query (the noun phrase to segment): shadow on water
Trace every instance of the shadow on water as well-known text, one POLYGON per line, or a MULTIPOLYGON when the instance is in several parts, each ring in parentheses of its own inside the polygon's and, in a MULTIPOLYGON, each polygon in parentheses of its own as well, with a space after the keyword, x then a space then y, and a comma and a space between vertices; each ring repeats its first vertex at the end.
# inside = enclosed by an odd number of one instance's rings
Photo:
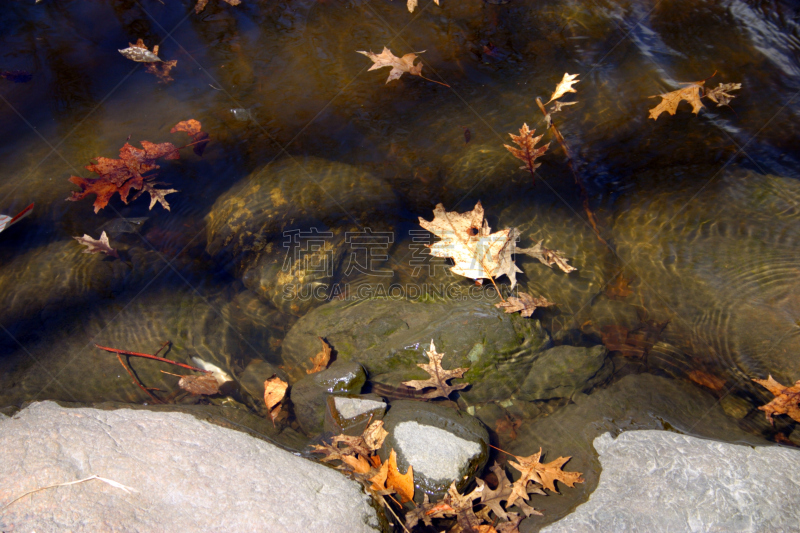
MULTIPOLYGON (((25 70, 34 76, 27 84, 0 79, 0 213, 14 213, 35 201, 34 214, 0 235, 0 405, 50 398, 67 401, 143 403, 147 400, 109 354, 95 353, 92 342, 147 352, 172 339, 172 358, 203 357, 241 381, 237 407, 262 416, 255 367, 282 368, 282 343, 289 328, 325 300, 299 304, 286 296, 286 286, 380 285, 440 282, 444 274, 419 270, 419 216, 431 219, 434 205, 465 212, 481 200, 492 228, 519 227, 521 246, 544 245, 562 251, 578 271, 567 275, 526 257, 518 257, 520 289, 559 304, 535 315, 555 344, 595 345, 608 341, 609 327, 647 343, 636 359, 613 353, 611 378, 573 397, 533 402, 521 411, 505 396, 475 406, 489 426, 508 415, 520 417, 524 434, 548 416, 579 411, 580 395, 601 398, 623 380, 646 373, 668 378, 681 391, 700 391, 722 407, 732 430, 714 436, 736 441, 739 431, 771 438, 792 433, 791 422, 769 427, 755 408, 770 398, 750 380, 771 374, 785 384, 800 379, 800 186, 798 182, 800 91, 800 13, 792 2, 732 0, 674 1, 603 0, 490 3, 479 0, 425 4, 410 15, 402 2, 325 0, 247 1, 235 7, 214 1, 196 15, 190 2, 72 0, 37 4, 17 2, 3 8, 0 70, 25 70), (125 141, 189 143, 185 135, 168 133, 173 124, 191 117, 200 121, 213 140, 201 159, 187 149, 159 169, 159 181, 180 192, 169 195, 170 212, 141 199, 124 204, 116 197, 96 215, 89 200, 64 202, 73 190, 69 175, 90 176, 84 166, 97 156, 114 157, 125 141), (534 98, 548 96, 564 72, 581 74, 574 105, 555 115, 609 247, 600 243, 587 222, 579 194, 558 143, 552 142, 533 183, 502 146, 524 121, 542 133, 545 127, 534 98), (716 73, 706 84, 743 83, 729 107, 711 103, 697 116, 683 103, 675 116, 647 117, 655 96, 716 73), (368 229, 393 235, 376 267, 390 273, 379 281, 351 268, 348 233, 368 229), (368 73, 369 61, 356 50, 380 51, 385 45, 398 55, 422 51, 423 74, 451 88, 408 75, 385 85, 386 69, 368 73), (310 273, 284 263, 290 252, 284 232, 313 230, 332 235, 313 257, 333 261, 329 271, 310 273), (141 38, 165 60, 178 59, 173 82, 164 84, 116 51, 141 38), (120 226, 119 218, 147 220, 110 235, 121 259, 85 254, 72 237, 120 226), (622 296, 608 287, 623 277, 630 287, 622 296)), ((174 390, 174 381, 136 361, 140 377, 153 387, 174 390)), ((567 455, 568 438, 549 440, 552 452, 567 455)), ((469 289, 471 280, 447 277, 446 283, 469 289)), ((572 500, 546 519, 558 518, 579 502, 572 500)), ((501 446, 518 446, 505 434, 493 434, 501 446)))

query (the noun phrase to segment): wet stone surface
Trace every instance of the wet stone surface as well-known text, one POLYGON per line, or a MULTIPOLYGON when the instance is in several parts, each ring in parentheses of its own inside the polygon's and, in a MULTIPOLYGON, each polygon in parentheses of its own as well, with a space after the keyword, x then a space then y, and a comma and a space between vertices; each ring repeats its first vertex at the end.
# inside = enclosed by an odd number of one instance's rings
POLYGON ((343 362, 335 362, 328 368, 319 372, 308 375, 292 385, 289 394, 297 420, 306 435, 313 436, 323 431, 328 396, 332 394, 358 394, 366 381, 366 375, 362 366, 354 362, 343 362))

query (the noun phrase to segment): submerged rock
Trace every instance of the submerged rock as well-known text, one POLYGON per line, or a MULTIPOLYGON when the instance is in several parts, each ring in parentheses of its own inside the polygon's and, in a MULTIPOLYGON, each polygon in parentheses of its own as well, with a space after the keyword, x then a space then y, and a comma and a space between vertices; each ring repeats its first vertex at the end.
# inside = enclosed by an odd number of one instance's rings
POLYGON ((327 299, 327 286, 341 267, 347 251, 346 232, 377 231, 394 207, 395 197, 388 185, 357 167, 315 158, 283 160, 263 167, 241 181, 218 199, 207 216, 208 225, 206 250, 215 260, 224 263, 253 292, 282 311, 300 316, 327 299))
POLYGON ((541 530, 543 533, 613 531, 645 531, 653 533, 683 531, 796 531, 800 521, 800 510, 796 504, 800 499, 800 486, 795 475, 800 469, 800 451, 788 448, 772 447, 751 447, 712 441, 663 431, 627 431, 615 438, 606 433, 596 438, 594 443, 602 468, 599 484, 586 503, 580 506, 569 516, 541 530), (774 486, 779 490, 764 490, 774 486))
POLYGON ((597 346, 590 348, 562 345, 551 348, 541 353, 532 366, 519 391, 514 397, 523 400, 543 400, 562 397, 570 397, 573 393, 586 391, 608 379, 613 371, 613 365, 606 359, 607 351, 603 346, 597 346))
POLYGON ((6 503, 32 489, 99 475, 131 488, 131 493, 97 480, 41 491, 33 498, 23 498, 10 505, 0 518, 0 530, 51 531, 59 530, 96 531, 243 531, 267 529, 275 532, 328 531, 347 533, 381 531, 381 524, 369 498, 357 483, 322 465, 309 461, 249 435, 215 426, 181 413, 162 413, 125 409, 110 411, 83 408, 67 409, 49 401, 31 405, 10 419, 0 419, 0 476, 4 480, 0 500, 6 503), (61 505, 63 497, 69 497, 69 505, 61 505))
POLYGON ((410 464, 414 469, 414 481, 418 491, 415 497, 422 501, 422 493, 430 494, 432 500, 443 497, 453 480, 459 489, 466 487, 485 464, 488 456, 489 435, 486 429, 478 419, 454 409, 433 403, 400 400, 392 402, 390 410, 384 418, 385 428, 389 433, 379 453, 385 461, 391 449, 396 450, 398 469, 405 473, 410 464))
MULTIPOLYGON (((549 339, 537 320, 506 314, 487 301, 469 300, 428 303, 377 299, 356 302, 332 302, 318 308, 299 320, 288 333, 282 345, 282 356, 286 367, 298 367, 320 348, 317 336, 322 336, 333 346, 337 359, 360 362, 369 374, 370 380, 397 387, 404 381, 429 378, 416 364, 428 362, 425 352, 433 338, 438 352, 444 354, 443 365, 447 368, 468 367, 463 379, 472 386, 458 393, 468 401, 474 403, 507 398, 517 390, 528 373, 540 350, 548 345, 549 339)), ((457 379, 450 383, 463 382, 457 379)))
POLYGON ((358 394, 366 381, 366 375, 362 366, 355 362, 341 362, 337 361, 328 368, 319 372, 310 374, 293 384, 290 390, 290 397, 298 423, 306 434, 311 436, 321 433, 323 429, 328 396, 332 394, 358 394))

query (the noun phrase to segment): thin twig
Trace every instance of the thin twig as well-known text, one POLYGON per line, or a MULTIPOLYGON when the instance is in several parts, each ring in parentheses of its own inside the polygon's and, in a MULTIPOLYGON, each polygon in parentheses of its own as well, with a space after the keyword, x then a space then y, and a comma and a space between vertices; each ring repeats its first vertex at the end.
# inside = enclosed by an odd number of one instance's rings
POLYGON ((593 231, 600 242, 607 246, 610 246, 606 240, 601 236, 598 223, 596 217, 590 207, 589 203, 588 194, 582 182, 574 168, 571 155, 562 135, 553 122, 542 103, 540 98, 536 97, 536 103, 545 117, 546 122, 549 128, 559 143, 567 158, 567 164, 574 177, 575 182, 579 189, 583 207, 593 231))
MULTIPOLYGON (((386 503, 385 499, 381 494, 381 499, 382 499, 385 507, 390 510, 390 511, 401 526, 406 533, 410 533, 410 532, 406 527, 403 520, 399 518, 399 517, 394 511, 388 503, 386 503)), ((393 497, 392 500, 396 502, 393 497)))
POLYGON ((195 367, 153 355, 135 352, 102 346, 95 343, 95 347, 109 352, 118 354, 141 357, 156 360, 191 370, 208 374, 212 373, 211 371, 205 370, 195 367))
POLYGON ((126 365, 124 363, 119 353, 115 353, 120 363, 126 370, 130 376, 134 384, 135 384, 145 392, 154 402, 158 404, 164 403, 156 397, 146 388, 139 381, 135 376, 131 369, 126 365))

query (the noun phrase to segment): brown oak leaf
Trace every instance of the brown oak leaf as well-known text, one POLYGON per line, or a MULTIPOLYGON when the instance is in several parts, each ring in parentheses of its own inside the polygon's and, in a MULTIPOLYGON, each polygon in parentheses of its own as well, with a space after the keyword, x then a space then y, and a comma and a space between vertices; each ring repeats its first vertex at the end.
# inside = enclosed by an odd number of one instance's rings
POLYGON ((498 481, 498 483, 495 489, 490 489, 488 485, 481 479, 476 480, 479 489, 480 497, 480 503, 493 512, 500 520, 509 520, 508 514, 500 502, 506 501, 512 492, 512 485, 504 469, 499 464, 495 462, 491 469, 498 481))
POLYGON ((772 401, 758 409, 764 411, 770 423, 774 425, 773 415, 781 415, 786 414, 796 422, 800 422, 800 379, 793 386, 785 387, 778 382, 769 375, 766 380, 754 379, 752 380, 768 389, 775 397, 772 401))
POLYGON ((431 340, 430 350, 425 352, 429 359, 429 363, 416 364, 432 376, 426 380, 414 380, 403 382, 404 385, 417 390, 422 390, 428 388, 433 388, 434 390, 424 394, 423 397, 428 399, 440 397, 447 398, 454 391, 466 388, 469 384, 465 383, 454 385, 447 384, 448 379, 461 378, 468 368, 459 368, 451 370, 445 370, 442 366, 443 354, 437 353, 433 340, 431 340))
POLYGON ((381 54, 376 54, 370 51, 356 51, 366 56, 372 60, 373 64, 369 71, 391 66, 391 70, 387 79, 386 83, 399 78, 405 73, 413 75, 421 76, 422 66, 422 62, 414 66, 414 62, 418 56, 414 53, 405 54, 402 58, 393 55, 391 51, 385 46, 381 54))
POLYGON ((515 253, 528 255, 537 259, 546 265, 552 268, 554 264, 565 273, 569 273, 578 269, 567 264, 568 259, 565 258, 563 252, 549 249, 543 246, 543 239, 530 248, 516 248, 515 253))
POLYGON ((732 83, 724 84, 720 83, 718 87, 707 91, 705 95, 717 104, 717 107, 728 105, 729 103, 735 96, 729 94, 729 91, 738 90, 741 88, 741 83, 732 83))
POLYGON ((327 368, 330 361, 331 351, 331 347, 325 340, 320 337, 318 337, 322 344, 322 350, 310 359, 313 366, 311 369, 307 369, 305 373, 309 374, 316 373, 327 368))
POLYGON ((528 493, 527 486, 530 481, 541 484, 543 488, 558 493, 555 484, 556 479, 572 488, 577 483, 585 482, 580 472, 567 472, 560 469, 572 457, 560 457, 553 461, 545 464, 540 462, 542 452, 541 447, 539 452, 527 457, 516 457, 520 463, 509 461, 510 465, 521 472, 522 476, 514 483, 512 493, 508 500, 507 507, 513 504, 516 499, 520 498, 524 500, 528 500, 528 493))
POLYGON ((206 374, 197 376, 188 375, 182 376, 178 384, 180 388, 194 395, 214 395, 219 393, 219 383, 215 377, 211 374, 206 374))
POLYGON ((102 253, 119 258, 117 251, 111 248, 106 232, 104 230, 99 240, 95 240, 87 234, 84 234, 83 237, 72 237, 81 244, 87 246, 87 249, 83 250, 83 253, 102 253))
POLYGON ((691 104, 693 113, 698 114, 700 110, 705 108, 701 101, 701 94, 704 81, 690 83, 686 88, 659 95, 649 97, 654 98, 660 96, 663 100, 654 108, 649 110, 649 118, 656 120, 661 113, 665 112, 674 115, 680 102, 684 99, 691 104))
POLYGON ((578 74, 572 75, 565 73, 561 81, 560 81, 550 99, 545 105, 559 98, 565 94, 569 92, 578 92, 571 86, 580 81, 576 78, 580 75, 578 74))
POLYGON ((519 169, 527 170, 532 174, 541 164, 534 161, 546 153, 550 143, 537 148, 534 146, 541 140, 542 135, 534 137, 535 130, 530 130, 525 122, 519 131, 520 135, 509 134, 513 141, 519 148, 508 145, 504 145, 515 157, 526 164, 519 169))
POLYGON ((264 394, 264 399, 270 418, 274 425, 276 421, 281 413, 281 403, 285 396, 288 387, 288 383, 280 379, 277 375, 274 375, 265 381, 264 385, 265 389, 264 394))
POLYGON ((507 301, 495 304, 495 307, 504 309, 506 313, 513 313, 521 310, 521 317, 530 317, 538 307, 548 307, 556 304, 543 297, 535 297, 523 292, 519 292, 519 297, 509 296, 507 301))

